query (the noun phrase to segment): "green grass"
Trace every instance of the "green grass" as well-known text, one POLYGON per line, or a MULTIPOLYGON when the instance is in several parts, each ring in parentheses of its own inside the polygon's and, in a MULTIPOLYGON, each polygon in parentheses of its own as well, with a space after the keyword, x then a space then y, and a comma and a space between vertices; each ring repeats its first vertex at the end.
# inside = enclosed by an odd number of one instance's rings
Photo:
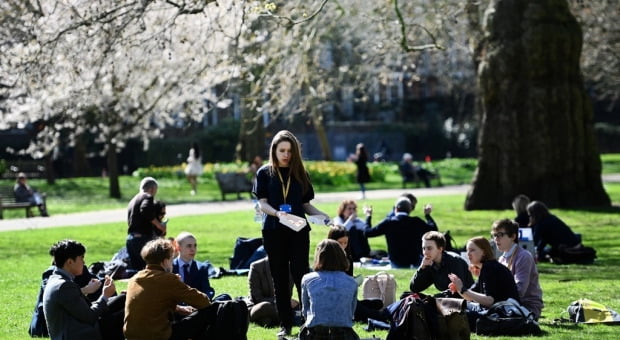
MULTIPOLYGON (((53 185, 48 185, 44 179, 30 179, 29 184, 47 195, 48 211, 53 214, 89 211, 107 209, 124 208, 129 200, 137 191, 140 178, 131 176, 121 176, 119 180, 122 198, 118 199, 109 198, 109 179, 98 177, 60 179, 53 185)), ((189 195, 190 187, 180 171, 180 167, 143 168, 140 173, 155 175, 160 185, 158 197, 168 204, 196 202, 220 201, 221 197, 218 186, 213 175, 213 171, 239 171, 239 164, 229 163, 227 164, 205 165, 205 173, 199 180, 198 194, 194 196, 189 195)), ((355 169, 353 163, 339 162, 308 162, 315 173, 315 192, 358 191, 359 187, 353 176, 355 169), (337 178, 337 184, 322 184, 327 176, 337 178)), ((432 162, 432 169, 440 172, 442 185, 455 185, 471 183, 476 164, 476 159, 463 159, 452 158, 432 162)), ((375 168, 384 176, 383 181, 374 181, 366 185, 368 190, 401 188, 402 184, 396 163, 372 163, 371 170, 375 168)), ((601 156, 604 174, 620 173, 620 154, 606 154, 601 156)), ((25 217, 23 208, 4 211, 4 219, 25 217)), ((13 186, 14 180, 0 180, 0 186, 13 186)), ((228 193, 227 200, 236 199, 236 195, 228 193)), ((249 199, 249 194, 245 193, 241 196, 249 199)), ((414 187, 412 183, 407 187, 414 187)), ((433 179, 432 184, 437 184, 433 179)))
MULTIPOLYGON (((541 324, 546 339, 617 339, 620 335, 620 327, 597 325, 553 325, 553 320, 560 317, 570 303, 579 298, 588 298, 620 311, 620 296, 617 291, 620 268, 620 241, 618 237, 618 208, 594 211, 558 210, 553 211, 577 232, 583 235, 584 243, 598 250, 598 260, 591 266, 575 265, 558 266, 544 263, 539 265, 541 283, 544 293, 545 308, 542 315, 541 324)), ((87 226, 4 232, 0 241, 0 291, 0 307, 0 339, 28 339, 27 330, 40 282, 40 273, 51 263, 47 252, 51 244, 63 238, 77 239, 87 247, 86 262, 107 261, 124 243, 127 228, 122 222, 87 226)), ((172 217, 169 223, 169 234, 174 235, 185 230, 193 232, 197 237, 199 245, 197 259, 208 260, 218 266, 227 267, 236 236, 260 237, 260 226, 253 222, 253 211, 246 211, 198 216, 172 217)), ((435 197, 419 197, 420 203, 432 203, 434 207, 434 217, 442 231, 450 230, 459 245, 463 245, 468 238, 478 235, 488 235, 492 221, 499 218, 513 217, 513 211, 463 211, 463 195, 435 197)), ((224 277, 211 282, 217 293, 228 293, 234 296, 244 296, 248 294, 247 277, 224 277)), ((277 329, 265 329, 251 324, 248 336, 250 340, 273 339, 277 329)), ((392 207, 393 199, 367 201, 373 205, 377 222, 392 207)), ((391 270, 397 279, 399 292, 407 290, 413 270, 391 270)), ((386 331, 365 332, 362 324, 356 324, 355 328, 361 338, 370 338, 374 335, 385 340, 386 331)), ((311 250, 326 234, 325 227, 314 227, 311 236, 311 250)), ((605 185, 615 204, 620 203, 620 183, 605 185)), ((386 249, 384 237, 371 238, 371 246, 375 249, 386 249)), ((329 212, 335 212, 337 204, 318 204, 319 209, 329 212)), ((364 269, 355 269, 356 274, 370 274, 375 272, 364 269)), ((124 282, 118 282, 117 287, 120 291, 127 286, 124 282)), ((472 339, 487 339, 473 334, 472 339)), ((435 293, 432 288, 427 293, 435 293)))

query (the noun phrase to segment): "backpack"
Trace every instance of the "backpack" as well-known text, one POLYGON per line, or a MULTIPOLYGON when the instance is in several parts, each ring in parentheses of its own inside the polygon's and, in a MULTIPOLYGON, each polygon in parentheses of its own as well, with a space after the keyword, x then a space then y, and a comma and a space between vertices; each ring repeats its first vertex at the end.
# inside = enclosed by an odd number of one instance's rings
POLYGON ((388 306, 391 316, 390 329, 385 340, 425 340, 433 338, 431 332, 427 318, 426 308, 424 302, 418 294, 412 294, 405 297, 396 303, 388 306))
POLYGON ((229 258, 230 269, 249 269, 251 262, 259 259, 265 256, 267 254, 254 254, 263 243, 262 238, 252 238, 238 237, 235 242, 235 244, 233 252, 233 256, 229 258))
POLYGON ((568 247, 561 244, 557 249, 552 255, 553 263, 560 264, 592 264, 597 256, 595 248, 584 246, 580 244, 575 247, 568 247))
POLYGON ((208 327, 207 334, 207 339, 245 340, 247 340, 247 333, 249 326, 249 313, 247 305, 241 298, 224 301, 214 301, 213 304, 216 309, 217 307, 217 314, 215 324, 208 327))
POLYGON ((29 335, 34 338, 37 337, 49 337, 46 321, 43 309, 43 296, 44 290, 50 275, 51 275, 56 267, 53 266, 46 269, 42 274, 42 279, 40 288, 31 321, 28 331, 29 335))
POLYGON ((620 323, 620 316, 618 313, 602 304, 593 301, 588 299, 580 299, 573 302, 568 306, 567 311, 568 312, 570 321, 578 323, 620 323))
POLYGON ((396 299, 397 284, 393 275, 382 271, 375 274, 366 276, 362 283, 362 295, 364 300, 381 300, 384 307, 393 303, 396 299))
POLYGON ((487 313, 479 317, 476 321, 476 333, 480 335, 487 335, 491 336, 498 335, 537 335, 542 332, 533 314, 515 300, 511 298, 505 301, 496 302, 488 309, 487 313))

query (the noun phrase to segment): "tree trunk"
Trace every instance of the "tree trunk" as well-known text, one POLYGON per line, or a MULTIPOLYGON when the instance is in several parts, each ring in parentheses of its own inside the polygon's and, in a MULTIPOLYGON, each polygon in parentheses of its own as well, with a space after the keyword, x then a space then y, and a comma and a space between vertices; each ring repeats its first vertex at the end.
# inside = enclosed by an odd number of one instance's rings
POLYGON ((118 162, 116 148, 113 144, 108 144, 106 156, 108 170, 107 171, 109 178, 109 194, 111 198, 121 199, 121 194, 119 182, 118 162))
POLYGON ((76 177, 83 177, 92 175, 90 169, 86 155, 87 151, 86 140, 85 135, 81 134, 75 136, 75 142, 73 162, 73 175, 76 177))
POLYGON ((603 188, 601 177, 601 163, 593 128, 592 107, 584 87, 579 66, 582 42, 582 33, 579 25, 569 10, 565 0, 493 0, 486 13, 485 41, 478 71, 478 91, 481 102, 479 111, 481 125, 478 143, 479 161, 472 188, 468 194, 465 209, 506 209, 517 194, 525 194, 533 200, 540 200, 553 207, 610 206, 610 200, 603 188))
POLYGON ((323 117, 322 113, 317 110, 313 110, 311 111, 313 125, 317 135, 323 157, 323 160, 327 161, 331 161, 333 158, 329 142, 323 121, 323 117))
POLYGON ((261 117, 250 110, 242 110, 241 116, 239 137, 236 147, 236 160, 244 162, 249 162, 253 160, 255 156, 259 156, 264 159, 270 155, 265 154, 265 133, 261 117))

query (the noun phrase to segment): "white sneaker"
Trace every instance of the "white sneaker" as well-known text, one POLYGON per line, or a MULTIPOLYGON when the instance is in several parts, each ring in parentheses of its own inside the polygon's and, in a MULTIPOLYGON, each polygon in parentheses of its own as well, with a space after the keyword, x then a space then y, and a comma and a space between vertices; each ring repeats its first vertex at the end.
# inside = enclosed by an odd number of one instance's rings
POLYGON ((195 190, 191 190, 190 194, 193 196, 196 195, 196 191, 195 190))

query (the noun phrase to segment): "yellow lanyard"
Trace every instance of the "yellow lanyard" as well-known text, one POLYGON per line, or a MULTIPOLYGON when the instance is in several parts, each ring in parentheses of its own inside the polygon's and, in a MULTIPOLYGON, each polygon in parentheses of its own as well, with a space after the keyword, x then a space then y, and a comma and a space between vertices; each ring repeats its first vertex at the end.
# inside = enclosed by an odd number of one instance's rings
POLYGON ((277 173, 282 184, 282 188, 284 203, 286 203, 287 196, 290 188, 290 182, 291 176, 289 172, 289 174, 286 185, 285 185, 279 169, 277 169, 277 173))

